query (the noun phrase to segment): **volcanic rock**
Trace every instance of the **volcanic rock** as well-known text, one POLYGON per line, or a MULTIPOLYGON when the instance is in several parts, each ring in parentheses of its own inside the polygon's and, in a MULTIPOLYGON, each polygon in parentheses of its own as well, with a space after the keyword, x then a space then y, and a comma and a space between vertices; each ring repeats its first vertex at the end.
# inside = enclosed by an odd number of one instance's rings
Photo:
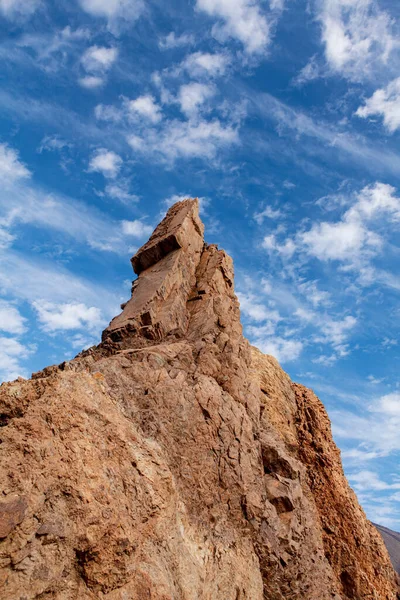
POLYGON ((205 244, 196 200, 188 200, 174 204, 149 240, 131 260, 137 275, 129 302, 104 332, 101 344, 81 354, 73 360, 35 374, 30 381, 20 380, 0 386, 1 440, 0 495, 0 583, 4 599, 111 600, 396 600, 396 577, 382 539, 365 516, 343 474, 339 452, 332 439, 329 419, 320 401, 310 390, 292 383, 275 359, 252 348, 242 335, 239 304, 234 293, 232 259, 216 246, 205 244))

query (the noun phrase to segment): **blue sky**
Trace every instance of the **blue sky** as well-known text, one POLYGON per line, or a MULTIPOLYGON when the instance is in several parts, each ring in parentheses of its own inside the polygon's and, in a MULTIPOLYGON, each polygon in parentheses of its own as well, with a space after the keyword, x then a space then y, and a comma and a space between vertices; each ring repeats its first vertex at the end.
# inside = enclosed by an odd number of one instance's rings
POLYGON ((399 3, 392 0, 179 0, 0 0, 0 371, 0 380, 12 379, 73 357, 78 351, 99 341, 100 332, 128 297, 132 275, 129 258, 147 238, 170 203, 187 196, 199 196, 208 242, 216 242, 233 256, 246 336, 261 349, 276 356, 293 379, 313 388, 328 408, 347 474, 370 518, 400 531, 400 426, 399 349, 400 277, 398 234, 400 223, 400 54, 399 3))

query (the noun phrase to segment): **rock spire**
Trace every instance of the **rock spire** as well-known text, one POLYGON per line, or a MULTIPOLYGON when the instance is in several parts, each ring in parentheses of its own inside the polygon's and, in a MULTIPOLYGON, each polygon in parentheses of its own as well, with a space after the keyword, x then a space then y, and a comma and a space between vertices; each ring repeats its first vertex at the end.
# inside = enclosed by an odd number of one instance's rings
POLYGON ((0 587, 6 600, 146 600, 393 600, 398 599, 396 578, 380 535, 366 518, 346 480, 324 407, 312 391, 291 382, 276 360, 251 347, 242 334, 239 305, 234 292, 232 259, 216 246, 205 244, 196 199, 175 203, 146 244, 131 259, 136 275, 131 298, 103 333, 102 343, 68 362, 34 374, 31 380, 19 380, 0 386, 1 440, 0 489, 0 587))

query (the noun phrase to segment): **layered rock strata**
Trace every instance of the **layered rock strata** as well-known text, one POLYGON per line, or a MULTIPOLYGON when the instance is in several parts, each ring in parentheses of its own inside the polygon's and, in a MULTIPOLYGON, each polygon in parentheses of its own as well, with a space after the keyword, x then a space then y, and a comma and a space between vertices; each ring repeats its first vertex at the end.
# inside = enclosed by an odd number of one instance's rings
POLYGON ((56 599, 159 600, 395 600, 398 596, 395 575, 380 535, 367 520, 345 478, 324 407, 310 390, 292 383, 275 359, 256 350, 243 338, 238 301, 234 293, 232 260, 218 246, 205 244, 196 200, 187 200, 174 205, 149 240, 131 260, 138 277, 132 287, 132 297, 104 332, 102 343, 69 362, 37 372, 30 381, 20 380, 0 386, 1 455, 0 478, 0 590, 6 600, 56 599))

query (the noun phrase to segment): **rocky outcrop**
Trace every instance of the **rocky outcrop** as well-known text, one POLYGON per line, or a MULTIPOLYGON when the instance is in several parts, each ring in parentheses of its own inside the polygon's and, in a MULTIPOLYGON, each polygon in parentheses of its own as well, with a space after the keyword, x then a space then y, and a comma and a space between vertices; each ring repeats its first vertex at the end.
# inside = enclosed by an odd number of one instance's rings
POLYGON ((131 298, 103 334, 102 343, 67 363, 36 373, 30 381, 18 380, 0 387, 1 436, 0 583, 6 599, 211 600, 337 600, 358 599, 395 600, 397 592, 394 572, 380 536, 366 518, 343 475, 339 453, 332 440, 329 421, 321 402, 308 390, 292 383, 273 357, 263 355, 243 338, 238 304, 233 287, 233 261, 215 245, 205 245, 196 201, 188 200, 174 205, 147 243, 131 260, 138 277, 133 285, 131 298))

